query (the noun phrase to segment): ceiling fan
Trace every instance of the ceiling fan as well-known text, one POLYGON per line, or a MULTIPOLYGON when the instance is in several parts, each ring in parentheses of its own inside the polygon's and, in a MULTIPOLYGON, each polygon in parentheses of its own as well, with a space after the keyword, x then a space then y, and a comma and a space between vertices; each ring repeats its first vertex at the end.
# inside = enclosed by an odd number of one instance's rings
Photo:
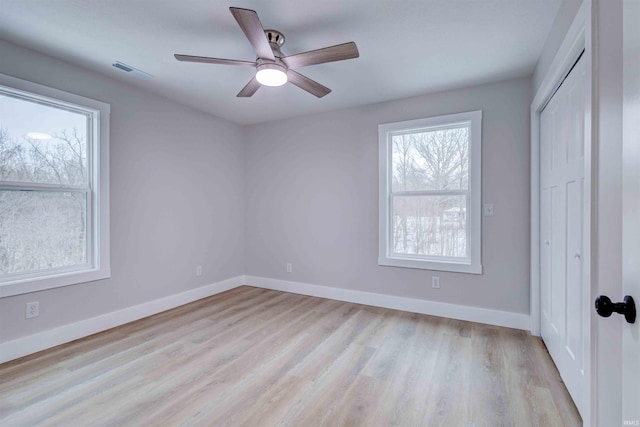
POLYGON ((257 55, 256 61, 249 61, 222 59, 209 57, 175 54, 175 58, 180 61, 256 67, 256 74, 242 90, 238 93, 236 97, 251 97, 262 85, 269 86, 282 86, 288 81, 302 89, 320 98, 331 92, 332 90, 293 70, 300 67, 355 58, 360 56, 355 42, 351 42, 297 54, 286 56, 282 53, 281 48, 285 40, 284 35, 276 30, 264 30, 256 12, 248 9, 230 7, 231 12, 253 47, 257 55))

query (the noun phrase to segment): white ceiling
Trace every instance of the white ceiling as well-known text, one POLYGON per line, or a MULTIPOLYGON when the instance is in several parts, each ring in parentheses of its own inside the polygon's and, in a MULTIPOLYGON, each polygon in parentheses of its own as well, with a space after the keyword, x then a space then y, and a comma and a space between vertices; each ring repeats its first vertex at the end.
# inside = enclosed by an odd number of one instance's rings
POLYGON ((241 124, 249 124, 408 97, 426 93, 529 75, 533 72, 561 0, 184 0, 0 0, 0 38, 19 44, 163 95, 182 103, 241 124), (292 54, 355 40, 361 58, 297 69, 302 73, 334 91, 320 100, 290 84, 277 88, 262 87, 252 98, 236 98, 236 94, 254 76, 252 68, 177 62, 174 53, 254 61, 255 53, 229 11, 229 5, 256 10, 264 27, 276 29, 285 34, 284 54, 292 54), (129 75, 110 66, 117 60, 151 74, 154 78, 144 79, 129 75))

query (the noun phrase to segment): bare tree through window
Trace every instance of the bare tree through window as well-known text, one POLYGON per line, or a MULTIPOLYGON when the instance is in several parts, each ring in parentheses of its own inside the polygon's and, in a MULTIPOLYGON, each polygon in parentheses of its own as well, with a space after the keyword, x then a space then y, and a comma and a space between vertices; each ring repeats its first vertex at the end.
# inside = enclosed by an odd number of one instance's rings
POLYGON ((391 201, 392 219, 392 251, 397 254, 463 258, 468 256, 467 239, 467 210, 468 198, 466 194, 469 184, 469 125, 461 125, 450 127, 392 135, 392 168, 393 168, 391 201))
POLYGON ((87 152, 87 118, 85 114, 10 96, 0 95, 0 277, 80 265, 88 263, 88 224, 87 220, 90 192, 88 191, 90 176, 87 152), (47 132, 29 132, 30 128, 47 132))

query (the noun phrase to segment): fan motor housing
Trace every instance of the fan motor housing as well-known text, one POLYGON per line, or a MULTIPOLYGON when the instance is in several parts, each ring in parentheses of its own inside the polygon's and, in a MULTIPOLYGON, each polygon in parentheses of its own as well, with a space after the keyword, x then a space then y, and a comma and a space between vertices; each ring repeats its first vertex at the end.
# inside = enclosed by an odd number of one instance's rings
POLYGON ((285 35, 280 32, 276 30, 270 29, 264 31, 266 36, 269 43, 273 43, 280 47, 284 44, 285 40, 285 35))

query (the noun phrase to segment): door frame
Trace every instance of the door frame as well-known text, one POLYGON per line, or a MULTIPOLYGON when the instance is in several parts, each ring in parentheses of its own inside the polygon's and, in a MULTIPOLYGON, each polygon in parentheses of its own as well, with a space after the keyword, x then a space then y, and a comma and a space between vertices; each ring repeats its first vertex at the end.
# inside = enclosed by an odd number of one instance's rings
POLYGON ((585 360, 585 374, 588 389, 584 392, 588 399, 583 416, 583 426, 591 426, 591 419, 595 419, 594 393, 596 389, 594 382, 595 353, 593 345, 596 339, 591 333, 591 300, 594 284, 592 280, 592 260, 594 248, 592 238, 594 234, 593 211, 595 207, 593 182, 593 165, 597 164, 592 135, 592 111, 593 101, 597 94, 593 89, 593 66, 594 56, 592 40, 593 33, 592 26, 591 1, 584 0, 551 64, 534 96, 530 109, 531 138, 530 167, 531 178, 530 255, 530 334, 537 336, 541 336, 540 267, 540 119, 541 113, 583 51, 586 71, 584 138, 584 160, 583 241, 583 263, 584 303, 588 307, 583 316, 585 332, 586 346, 584 350, 585 360))

